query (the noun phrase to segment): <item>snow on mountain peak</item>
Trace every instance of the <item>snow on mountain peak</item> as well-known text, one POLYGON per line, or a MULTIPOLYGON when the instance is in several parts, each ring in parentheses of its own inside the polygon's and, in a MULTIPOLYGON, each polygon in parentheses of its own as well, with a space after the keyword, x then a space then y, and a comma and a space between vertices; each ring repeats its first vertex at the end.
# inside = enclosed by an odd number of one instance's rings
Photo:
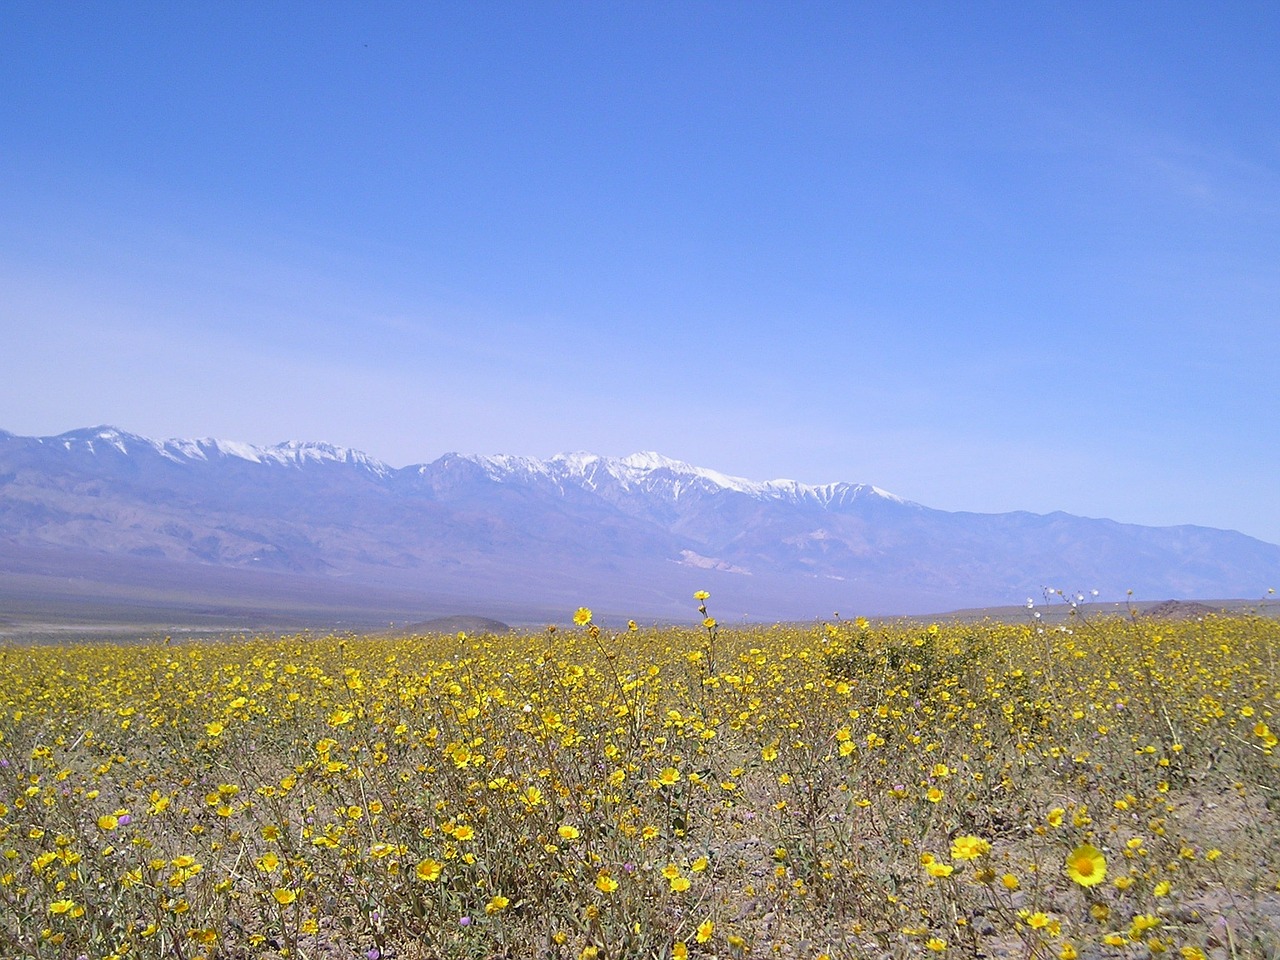
POLYGON ((269 463, 299 466, 305 463, 335 462, 361 466, 380 476, 387 476, 392 472, 391 468, 362 452, 325 442, 288 441, 267 447, 242 442, 205 438, 196 439, 176 438, 156 440, 129 433, 110 426, 98 426, 66 432, 51 438, 36 438, 42 443, 46 440, 58 442, 68 451, 79 448, 93 454, 111 450, 127 456, 148 451, 176 464, 227 458, 260 464, 269 463))
POLYGON ((690 489, 700 488, 707 492, 730 491, 762 499, 801 501, 815 501, 825 505, 850 498, 873 496, 902 503, 908 502, 876 487, 860 484, 837 483, 813 486, 786 479, 755 481, 726 474, 673 459, 652 451, 642 451, 620 458, 610 458, 587 452, 560 453, 546 460, 509 456, 467 457, 483 468, 492 480, 499 482, 517 478, 539 478, 563 486, 566 482, 596 491, 601 483, 611 480, 626 490, 636 490, 676 499, 690 489))
POLYGON ((290 462, 323 462, 332 461, 385 468, 380 462, 359 451, 325 442, 305 441, 286 441, 266 448, 264 452, 290 462))
POLYGON ((107 425, 98 426, 68 431, 50 439, 60 441, 63 447, 69 451, 79 444, 95 455, 101 449, 113 449, 122 454, 129 454, 129 442, 137 444, 154 445, 154 441, 128 433, 107 425))
POLYGON ((903 504, 910 503, 906 499, 892 493, 877 486, 871 485, 866 488, 873 494, 884 499, 903 504))
POLYGON ((655 452, 640 452, 616 461, 633 479, 639 479, 658 471, 666 471, 684 479, 701 479, 716 487, 743 493, 757 494, 761 491, 762 485, 743 478, 734 477, 709 469, 695 466, 686 462, 674 460, 655 452))
POLYGON ((666 471, 686 481, 699 479, 716 487, 763 499, 812 500, 827 504, 847 496, 873 496, 899 503, 910 503, 904 499, 875 486, 839 482, 820 485, 808 485, 789 479, 778 479, 759 481, 729 475, 668 458, 655 452, 639 452, 613 462, 620 466, 633 481, 640 480, 658 471, 666 471))
MULTIPOLYGON (((455 458, 477 465, 492 482, 549 482, 562 490, 571 485, 597 492, 608 486, 674 501, 692 492, 711 493, 729 491, 760 499, 818 503, 825 506, 871 496, 903 504, 910 502, 872 485, 841 483, 808 485, 789 479, 759 481, 733 476, 668 457, 654 451, 641 451, 617 459, 583 451, 559 453, 545 460, 511 455, 446 455, 443 459, 455 458)), ((60 442, 68 451, 78 447, 94 454, 108 449, 128 456, 139 450, 150 451, 177 464, 224 459, 297 467, 309 464, 334 463, 360 467, 379 477, 388 477, 397 471, 363 452, 325 442, 288 441, 269 446, 208 438, 152 440, 108 426, 98 426, 68 432, 46 440, 60 442)), ((426 465, 410 468, 423 473, 426 465)))
POLYGON ((558 454, 552 457, 549 462, 573 474, 584 474, 592 467, 604 461, 604 458, 592 453, 579 451, 558 454))
POLYGON ((656 452, 650 451, 643 451, 621 458, 620 463, 637 470, 644 470, 667 469, 676 472, 693 472, 694 468, 685 462, 674 460, 656 452))

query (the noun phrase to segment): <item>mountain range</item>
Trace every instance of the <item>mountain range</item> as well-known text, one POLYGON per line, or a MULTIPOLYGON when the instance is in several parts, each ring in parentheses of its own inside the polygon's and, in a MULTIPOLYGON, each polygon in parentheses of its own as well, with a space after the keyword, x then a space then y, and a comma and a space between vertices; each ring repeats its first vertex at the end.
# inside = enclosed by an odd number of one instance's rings
POLYGON ((45 437, 21 437, 0 430, 0 604, 18 602, 26 590, 105 598, 124 591, 141 603, 175 593, 228 608, 273 598, 364 611, 370 619, 485 613, 534 622, 583 604, 619 617, 689 617, 693 590, 708 589, 718 617, 768 620, 865 614, 900 614, 1017 603, 1053 587, 1110 597, 1258 597, 1280 582, 1280 547, 1238 533, 1196 526, 1149 527, 1059 513, 982 514, 931 509, 867 484, 744 480, 647 452, 616 459, 581 452, 546 459, 449 453, 430 463, 395 468, 357 451, 323 443, 292 442, 266 447, 219 440, 153 440, 105 426, 45 437))

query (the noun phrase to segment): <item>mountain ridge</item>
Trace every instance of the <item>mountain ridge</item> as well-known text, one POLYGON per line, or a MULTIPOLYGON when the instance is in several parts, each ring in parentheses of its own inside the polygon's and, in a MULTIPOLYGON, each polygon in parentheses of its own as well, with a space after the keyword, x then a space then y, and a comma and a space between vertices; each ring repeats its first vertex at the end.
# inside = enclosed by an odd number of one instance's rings
MULTIPOLYGON (((647 450, 615 459, 584 451, 558 453, 546 459, 511 455, 483 455, 450 451, 433 461, 396 468, 363 452, 322 441, 289 440, 265 446, 213 438, 150 438, 107 425, 76 429, 48 437, 22 437, 7 431, 0 431, 5 438, 35 441, 40 444, 59 442, 69 451, 76 442, 95 454, 97 441, 127 456, 130 442, 175 462, 208 461, 211 453, 255 463, 273 462, 298 465, 305 462, 339 462, 357 465, 383 476, 406 471, 420 471, 448 458, 472 462, 489 471, 491 479, 502 481, 518 475, 581 479, 589 487, 600 469, 619 482, 647 486, 643 479, 656 472, 671 473, 688 483, 701 481, 722 489, 779 499, 812 499, 820 503, 830 503, 845 494, 877 496, 903 503, 910 502, 874 485, 839 481, 823 484, 807 484, 784 478, 760 481, 732 476, 647 450)), ((676 485, 672 491, 676 497, 682 488, 676 485)))
POLYGON ((1280 580, 1280 548, 1236 532, 1191 525, 1148 527, 1066 514, 946 512, 907 500, 868 483, 748 480, 645 451, 614 459, 580 451, 540 458, 448 453, 428 463, 394 467, 354 449, 323 442, 288 441, 266 447, 211 438, 155 440, 104 425, 44 438, 0 433, 0 554, 55 547, 69 557, 104 554, 186 564, 196 580, 202 567, 221 566, 422 592, 423 597, 473 595, 510 605, 602 604, 630 614, 670 616, 683 609, 685 593, 715 583, 722 614, 760 619, 810 618, 841 609, 880 614, 1017 603, 1050 583, 1113 595, 1202 597, 1259 596, 1280 580))

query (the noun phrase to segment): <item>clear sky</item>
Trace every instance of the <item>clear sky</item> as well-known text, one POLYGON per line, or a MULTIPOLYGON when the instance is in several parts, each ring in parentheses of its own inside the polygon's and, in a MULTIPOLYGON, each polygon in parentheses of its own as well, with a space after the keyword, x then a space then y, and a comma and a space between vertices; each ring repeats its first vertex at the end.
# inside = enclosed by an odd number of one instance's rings
POLYGON ((42 435, 103 423, 151 436, 326 440, 362 449, 398 467, 452 451, 546 456, 571 449, 618 456, 649 449, 743 477, 865 481, 940 509, 1065 511, 1149 524, 1204 523, 1280 542, 1280 12, 1276 3, 430 3, 0 2, 0 429, 42 435))

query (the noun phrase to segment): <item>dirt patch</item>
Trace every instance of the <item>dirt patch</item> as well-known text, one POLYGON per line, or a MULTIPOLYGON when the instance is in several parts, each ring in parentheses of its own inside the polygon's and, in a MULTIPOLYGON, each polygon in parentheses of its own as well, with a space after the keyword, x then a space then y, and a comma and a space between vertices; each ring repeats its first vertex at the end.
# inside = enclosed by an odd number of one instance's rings
POLYGON ((1157 604, 1143 611, 1142 615, 1154 619, 1193 619, 1209 615, 1221 615, 1224 611, 1199 602, 1171 599, 1157 604))

